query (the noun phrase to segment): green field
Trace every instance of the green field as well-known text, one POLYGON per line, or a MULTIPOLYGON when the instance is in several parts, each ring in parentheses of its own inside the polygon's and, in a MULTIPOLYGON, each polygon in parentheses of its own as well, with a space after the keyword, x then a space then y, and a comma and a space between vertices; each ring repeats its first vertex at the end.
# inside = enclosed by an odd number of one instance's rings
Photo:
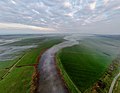
POLYGON ((10 69, 12 65, 16 63, 17 59, 13 60, 12 60, 0 62, 0 81, 1 79, 5 73, 9 70, 9 67, 10 69))
POLYGON ((51 39, 47 41, 46 41, 41 44, 36 48, 31 49, 31 51, 28 51, 26 54, 17 65, 18 66, 26 65, 35 64, 37 56, 39 55, 41 51, 45 51, 47 49, 51 47, 55 44, 60 42, 63 40, 57 39, 51 39))
MULTIPOLYGON (((37 40, 37 42, 39 41, 38 47, 37 48, 33 48, 25 51, 17 58, 13 60, 4 62, 0 62, 0 78, 1 76, 0 85, 0 93, 29 93, 30 91, 31 86, 32 82, 32 78, 33 74, 35 71, 34 64, 36 64, 37 60, 37 59, 39 55, 42 51, 47 49, 58 43, 62 42, 64 40, 59 37, 55 38, 47 38, 47 39, 43 41, 43 40, 41 41, 37 40)), ((23 42, 25 41, 21 41, 19 42, 15 42, 18 43, 16 45, 24 45, 22 44, 24 43, 20 44, 20 42, 23 42)), ((15 44, 14 42, 14 46, 15 44)), ((33 44, 33 41, 32 42, 33 44)), ((25 46, 25 43, 24 44, 25 46)))
POLYGON ((9 75, 2 80, 0 82, 0 86, 1 84, 0 89, 0 93, 29 93, 30 91, 31 82, 33 71, 34 73, 34 68, 32 67, 22 67, 20 68, 14 68, 9 74, 9 75))
POLYGON ((92 87, 95 82, 97 82, 104 73, 106 70, 108 66, 111 62, 111 60, 112 60, 110 56, 105 54, 106 53, 101 52, 96 49, 94 49, 94 47, 87 45, 84 42, 72 47, 62 49, 59 54, 59 58, 63 66, 63 67, 67 73, 70 78, 77 87, 82 93, 86 91, 88 88, 92 87))
MULTIPOLYGON (((57 66, 60 68, 61 75, 64 79, 65 83, 70 91, 72 93, 94 93, 90 91, 96 83, 103 79, 103 81, 108 87, 105 87, 108 89, 101 90, 101 87, 99 91, 103 91, 99 93, 107 93, 109 86, 114 76, 111 77, 106 71, 111 63, 112 63, 113 58, 115 58, 118 52, 116 51, 118 51, 116 47, 117 43, 120 45, 117 41, 111 39, 91 37, 92 38, 87 38, 81 41, 79 45, 77 45, 70 47, 65 48, 59 51, 56 55, 57 66)), ((21 41, 13 42, 15 43, 5 44, 8 45, 12 46, 39 45, 35 48, 31 48, 15 54, 19 56, 18 57, 12 60, 1 61, 0 64, 0 93, 30 93, 31 90, 34 90, 35 87, 33 82, 35 78, 36 72, 35 74, 36 70, 35 66, 37 63, 38 56, 44 51, 56 44, 57 44, 63 41, 64 40, 60 38, 62 37, 48 37, 40 38, 41 37, 37 38, 24 39, 21 41)))

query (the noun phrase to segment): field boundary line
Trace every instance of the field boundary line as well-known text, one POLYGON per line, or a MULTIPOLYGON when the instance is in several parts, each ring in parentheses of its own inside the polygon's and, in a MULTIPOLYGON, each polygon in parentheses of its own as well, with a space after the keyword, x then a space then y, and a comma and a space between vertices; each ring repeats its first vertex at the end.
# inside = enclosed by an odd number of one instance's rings
POLYGON ((15 67, 21 60, 26 54, 26 53, 20 58, 19 59, 7 72, 0 78, 4 79, 15 67))

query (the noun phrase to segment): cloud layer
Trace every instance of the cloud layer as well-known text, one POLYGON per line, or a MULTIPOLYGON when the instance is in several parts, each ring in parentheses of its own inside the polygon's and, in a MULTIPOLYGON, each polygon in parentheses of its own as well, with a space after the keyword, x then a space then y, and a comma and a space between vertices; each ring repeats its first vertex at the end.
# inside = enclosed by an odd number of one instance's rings
POLYGON ((27 29, 36 30, 40 31, 38 30, 43 31, 54 31, 54 29, 50 28, 48 28, 36 26, 27 25, 15 23, 0 23, 0 29, 27 29))
POLYGON ((98 23, 107 22, 109 23, 113 21, 112 20, 120 17, 120 0, 51 0, 53 1, 49 0, 0 0, 0 22, 3 23, 15 23, 29 25, 40 27, 51 28, 61 31, 69 30, 73 28, 76 30, 80 29, 84 26, 85 26, 98 23))

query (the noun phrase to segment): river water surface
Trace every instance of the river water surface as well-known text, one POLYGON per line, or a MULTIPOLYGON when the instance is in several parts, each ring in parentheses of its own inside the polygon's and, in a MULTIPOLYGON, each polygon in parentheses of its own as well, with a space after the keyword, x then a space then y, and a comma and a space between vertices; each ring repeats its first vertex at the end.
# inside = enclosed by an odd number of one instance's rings
MULTIPOLYGON (((77 35, 70 35, 72 36, 67 36, 63 39, 65 39, 65 41, 56 45, 55 45, 46 51, 42 56, 39 63, 40 78, 39 82, 38 93, 68 93, 67 89, 66 89, 62 80, 59 76, 56 68, 55 63, 54 57, 56 52, 57 52, 63 48, 68 47, 79 44, 79 41, 76 40, 80 40, 80 36, 78 39, 77 35)), ((82 36, 81 40, 83 38, 82 36)))

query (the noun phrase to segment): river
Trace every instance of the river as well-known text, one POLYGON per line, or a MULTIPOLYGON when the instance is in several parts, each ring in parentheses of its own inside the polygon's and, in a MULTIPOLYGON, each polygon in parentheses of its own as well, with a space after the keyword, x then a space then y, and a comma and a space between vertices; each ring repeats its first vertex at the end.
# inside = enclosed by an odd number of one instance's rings
POLYGON ((57 44, 50 48, 42 55, 38 66, 39 66, 38 69, 39 67, 40 77, 39 82, 38 93, 68 93, 68 91, 66 87, 65 87, 63 82, 61 78, 58 74, 56 67, 54 58, 55 54, 56 53, 63 48, 73 46, 79 44, 79 41, 76 40, 80 40, 80 36, 78 39, 76 36, 77 35, 71 35, 69 36, 64 37, 65 41, 61 43, 57 44))

